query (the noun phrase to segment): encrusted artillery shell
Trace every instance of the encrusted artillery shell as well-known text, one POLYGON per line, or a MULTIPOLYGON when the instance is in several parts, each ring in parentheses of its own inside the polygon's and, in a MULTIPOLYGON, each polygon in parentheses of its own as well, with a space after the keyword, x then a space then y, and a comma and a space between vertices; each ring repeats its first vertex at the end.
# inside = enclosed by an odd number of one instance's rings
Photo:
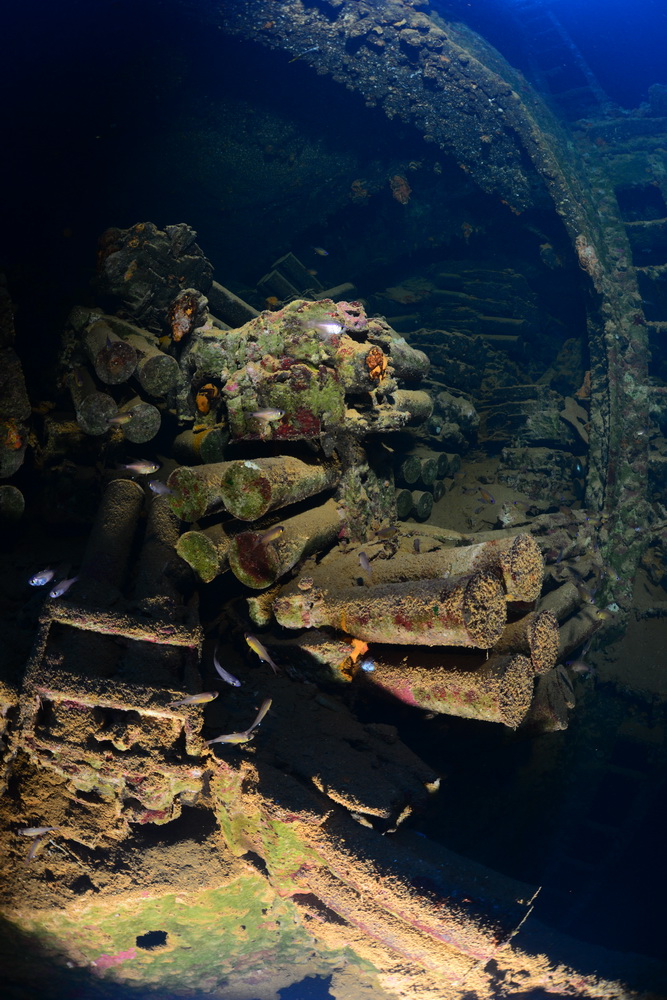
POLYGON ((131 345, 120 338, 104 320, 98 320, 91 325, 83 336, 83 342, 89 358, 95 369, 96 374, 100 380, 108 384, 119 384, 127 381, 134 372, 137 365, 137 352, 131 345))
POLYGON ((417 520, 426 521, 429 517, 432 511, 434 499, 433 494, 427 491, 413 491, 412 496, 412 511, 413 515, 417 520))
POLYGON ((413 504, 412 493, 407 489, 403 488, 395 490, 395 500, 397 517, 402 520, 406 519, 411 513, 413 504))
POLYGON ((420 553, 414 553, 413 538, 409 535, 405 540, 408 546, 388 555, 384 542, 374 541, 349 546, 343 551, 336 549, 307 571, 313 578, 315 586, 326 587, 329 580, 334 579, 338 587, 352 586, 361 574, 359 570, 359 552, 363 550, 373 566, 373 581, 376 585, 404 581, 468 576, 478 570, 494 571, 504 582, 508 600, 532 601, 540 594, 543 572, 543 563, 539 547, 531 535, 523 534, 462 546, 444 545, 438 541, 426 541, 432 533, 431 526, 418 529, 424 532, 420 553))
POLYGON ((183 520, 192 522, 223 508, 223 501, 220 491, 220 484, 222 475, 229 463, 219 462, 192 467, 182 466, 173 471, 167 481, 168 485, 172 492, 169 499, 173 511, 183 520))
POLYGON ((219 463, 223 460, 225 449, 229 441, 229 431, 226 425, 206 426, 201 425, 183 431, 175 438, 172 446, 174 458, 178 461, 187 465, 199 463, 208 464, 219 463))
POLYGON ((24 497, 20 490, 11 484, 4 484, 0 486, 0 519, 4 521, 15 521, 20 519, 24 512, 25 508, 25 502, 24 497))
POLYGON ((209 583, 228 568, 228 555, 230 540, 225 529, 222 525, 214 525, 204 530, 193 530, 185 532, 179 536, 176 546, 176 551, 181 558, 189 564, 203 582, 209 583))
POLYGON ((262 543, 263 531, 247 531, 239 533, 232 539, 228 553, 229 564, 235 576, 244 584, 254 589, 262 589, 269 586, 294 567, 299 560, 330 545, 338 535, 341 525, 337 501, 329 500, 324 504, 287 519, 283 522, 284 530, 278 538, 268 543, 262 543))
POLYGON ((132 334, 125 337, 125 341, 136 351, 137 358, 136 377, 142 387, 150 394, 156 396, 165 395, 177 385, 181 377, 180 369, 176 358, 160 350, 155 341, 151 338, 137 334, 132 334))
POLYGON ((144 502, 144 491, 136 482, 126 479, 115 479, 108 484, 101 500, 85 551, 80 574, 85 580, 88 596, 93 595, 102 605, 113 601, 123 584, 138 521, 144 502))
POLYGON ((87 371, 82 368, 78 368, 67 376, 67 382, 75 409, 77 424, 87 434, 94 436, 102 435, 109 430, 111 419, 118 414, 118 408, 114 399, 107 394, 98 391, 93 380, 87 371))
POLYGON ((128 423, 121 425, 125 438, 133 443, 145 443, 155 437, 161 427, 161 413, 155 406, 143 400, 139 397, 136 397, 119 409, 119 415, 130 413, 132 418, 128 423))
POLYGON ((336 485, 340 478, 341 470, 337 461, 306 462, 290 456, 281 456, 226 463, 220 482, 220 496, 225 507, 230 513, 242 520, 256 520, 270 511, 307 498, 336 485))
POLYGON ((408 425, 419 425, 429 419, 433 411, 433 400, 429 393, 421 390, 395 389, 390 396, 390 401, 395 409, 409 414, 408 425))
POLYGON ((555 666, 558 657, 560 637, 557 618, 549 610, 530 613, 517 621, 507 624, 500 638, 494 646, 494 654, 513 653, 522 653, 530 657, 535 674, 544 674, 555 666))
POLYGON ((455 656, 448 656, 446 668, 429 661, 428 654, 413 653, 405 663, 386 663, 374 655, 374 671, 367 675, 368 682, 390 693, 405 703, 439 713, 487 721, 500 722, 515 729, 528 713, 531 705, 534 673, 530 661, 523 655, 494 656, 472 669, 466 665, 463 655, 457 665, 455 656))
POLYGON ((332 626, 365 641, 404 644, 474 646, 489 649, 500 636, 506 621, 506 603, 503 589, 496 573, 483 571, 454 580, 420 580, 380 585, 361 586, 327 591, 316 588, 280 596, 274 603, 274 612, 279 624, 289 628, 332 626))

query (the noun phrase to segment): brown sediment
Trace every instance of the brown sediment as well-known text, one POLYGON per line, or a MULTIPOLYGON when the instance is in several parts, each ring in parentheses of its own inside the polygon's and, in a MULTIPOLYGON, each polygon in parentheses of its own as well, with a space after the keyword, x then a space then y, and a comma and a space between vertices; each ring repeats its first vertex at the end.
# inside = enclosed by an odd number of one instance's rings
POLYGON ((279 623, 290 628, 332 626, 365 641, 427 645, 457 645, 489 648, 501 636, 506 620, 506 604, 502 586, 496 575, 490 572, 479 572, 456 580, 422 580, 356 587, 327 591, 316 588, 280 596, 274 603, 274 612, 279 623))
POLYGON ((307 498, 335 485, 339 481, 341 473, 340 464, 335 460, 308 462, 287 455, 226 463, 220 478, 218 497, 230 513, 242 520, 255 520, 272 510, 307 498))
POLYGON ((493 655, 487 660, 455 653, 412 652, 400 661, 383 659, 382 653, 373 650, 374 670, 366 676, 369 684, 382 689, 405 703, 439 713, 486 721, 500 722, 515 729, 527 714, 531 705, 534 671, 530 660, 521 654, 509 655, 493 655))
POLYGON ((255 589, 262 589, 269 586, 295 566, 299 560, 332 544, 340 531, 341 525, 337 502, 331 499, 323 504, 280 522, 284 530, 275 540, 267 543, 263 542, 264 531, 244 531, 234 536, 230 543, 227 555, 230 568, 239 581, 255 589))
POLYGON ((203 530, 191 530, 180 535, 176 544, 176 550, 179 556, 192 567, 202 581, 208 583, 228 569, 228 554, 230 542, 225 526, 217 524, 203 530))
POLYGON ((500 638, 493 648, 494 654, 513 653, 522 653, 529 656, 536 674, 543 674, 555 666, 558 657, 559 645, 558 619, 550 610, 530 613, 517 621, 507 624, 500 638))

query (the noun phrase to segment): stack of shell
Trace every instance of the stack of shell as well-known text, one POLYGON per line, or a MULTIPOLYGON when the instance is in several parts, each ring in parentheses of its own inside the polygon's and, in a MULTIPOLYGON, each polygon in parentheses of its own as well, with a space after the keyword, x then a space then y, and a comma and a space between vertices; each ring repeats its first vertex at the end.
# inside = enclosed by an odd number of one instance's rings
MULTIPOLYGON (((395 520, 393 470, 368 461, 363 438, 418 425, 431 414, 430 396, 419 389, 403 389, 398 383, 404 376, 413 382, 428 371, 428 359, 396 336, 383 319, 368 318, 359 303, 295 300, 279 310, 262 313, 240 328, 223 332, 208 323, 192 332, 180 359, 191 385, 221 387, 212 408, 223 415, 236 456, 233 460, 178 467, 168 479, 171 507, 181 519, 191 523, 215 517, 216 523, 190 529, 180 537, 178 551, 205 582, 229 568, 243 584, 258 590, 272 585, 308 555, 327 549, 339 538, 362 539, 371 533, 373 524, 395 520), (323 494, 328 498, 295 514, 288 509, 323 494), (287 507, 287 516, 278 521, 278 512, 287 507), (274 454, 283 442, 286 454, 274 454), (308 442, 310 447, 299 450, 298 442, 308 442)), ((188 395, 182 392, 176 403, 183 410, 188 406, 188 395)))
POLYGON ((372 524, 395 519, 393 472, 389 463, 369 462, 363 441, 366 437, 418 426, 433 412, 429 394, 414 387, 429 369, 428 357, 413 349, 380 318, 368 318, 359 303, 294 300, 281 309, 260 314, 237 299, 249 321, 232 330, 208 311, 208 293, 218 302, 221 286, 212 281, 212 269, 194 240, 196 234, 184 224, 161 231, 148 222, 123 230, 111 229, 101 238, 97 288, 121 300, 122 317, 91 309, 74 309, 62 353, 63 383, 70 392, 79 427, 84 434, 141 444, 154 439, 163 417, 180 425, 174 441, 174 457, 185 464, 175 469, 168 483, 172 510, 193 526, 178 548, 204 581, 231 567, 245 584, 260 590, 289 571, 298 560, 340 538, 367 538, 372 524), (328 501, 284 522, 284 530, 271 548, 258 541, 275 522, 277 511, 326 493, 328 501), (204 535, 193 523, 207 517, 204 535), (240 535, 228 557, 229 539, 240 535), (227 461, 228 446, 234 449, 233 461, 227 461))
POLYGON ((163 411, 171 409, 184 381, 179 354, 179 342, 209 318, 204 290, 211 284, 212 268, 194 241, 195 234, 187 225, 171 226, 163 233, 150 223, 141 223, 127 230, 109 229, 99 241, 97 289, 104 295, 121 298, 123 317, 98 309, 76 307, 70 315, 61 353, 61 383, 69 391, 80 431, 85 435, 142 445, 154 439, 161 427, 163 411))
POLYGON ((503 723, 515 729, 531 709, 535 676, 547 673, 556 663, 559 639, 557 618, 548 611, 532 612, 507 622, 517 603, 524 607, 539 598, 543 573, 542 555, 535 541, 528 533, 457 547, 426 538, 424 546, 414 546, 414 532, 397 533, 391 539, 338 548, 320 560, 308 560, 301 568, 301 576, 284 586, 272 604, 278 624, 288 628, 332 628, 373 646, 358 676, 404 702, 437 712, 503 723), (423 647, 440 647, 437 654, 423 647), (447 647, 463 647, 457 654, 447 647))
MULTIPOLYGON (((31 409, 20 360, 13 347, 15 334, 13 318, 13 306, 7 289, 0 283, 0 480, 9 479, 23 464, 28 441, 31 409)), ((3 482, 0 486, 0 521, 14 521, 22 516, 25 505, 23 494, 15 485, 3 482)))

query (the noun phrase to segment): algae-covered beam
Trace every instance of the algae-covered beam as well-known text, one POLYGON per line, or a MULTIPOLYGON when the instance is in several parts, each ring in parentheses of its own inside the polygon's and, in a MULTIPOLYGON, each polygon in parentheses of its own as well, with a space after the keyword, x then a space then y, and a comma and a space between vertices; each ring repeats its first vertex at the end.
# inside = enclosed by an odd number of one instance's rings
POLYGON ((457 645, 490 648, 502 633, 506 620, 505 594, 496 573, 486 571, 455 579, 415 580, 406 582, 347 588, 327 591, 312 586, 306 590, 307 581, 301 578, 301 591, 278 597, 273 606, 277 622, 289 628, 332 626, 365 641, 428 645, 457 645))

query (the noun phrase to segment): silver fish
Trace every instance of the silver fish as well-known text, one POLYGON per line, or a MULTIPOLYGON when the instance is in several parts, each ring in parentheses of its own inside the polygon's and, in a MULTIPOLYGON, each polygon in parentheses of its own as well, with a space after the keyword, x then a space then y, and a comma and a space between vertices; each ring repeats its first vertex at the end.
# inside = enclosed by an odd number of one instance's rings
POLYGON ((55 569, 47 568, 38 572, 29 578, 28 582, 30 586, 36 587, 40 587, 45 585, 51 581, 55 575, 55 569))
POLYGON ((285 411, 277 408, 265 408, 250 412, 250 416, 264 423, 269 423, 281 419, 284 415, 285 411))
POLYGON ((245 633, 245 639, 250 648, 260 657, 260 659, 268 663, 276 674, 279 673, 279 669, 272 659, 270 655, 266 649, 256 637, 248 633, 245 633))
POLYGON ((206 741, 208 745, 219 743, 239 744, 249 741, 252 737, 253 730, 258 727, 269 710, 272 703, 272 699, 266 699, 262 704, 254 721, 248 729, 242 732, 223 735, 212 740, 206 741))
POLYGON ((361 567, 365 572, 370 573, 372 572, 372 568, 366 553, 362 551, 363 552, 359 552, 359 562, 361 567))
POLYGON ((218 697, 219 692, 200 692, 186 697, 180 700, 171 703, 166 707, 175 708, 189 705, 204 704, 208 703, 214 700, 218 697))
POLYGON ((153 493, 159 496, 170 495, 173 491, 164 482, 157 480, 149 480, 148 485, 153 493))
POLYGON ((60 828, 52 826, 44 826, 42 827, 33 827, 23 828, 18 830, 19 835, 29 837, 40 837, 51 832, 55 832, 60 828))
POLYGON ((130 471, 138 475, 146 475, 154 473, 158 471, 160 467, 159 463, 158 463, 140 459, 129 463, 119 464, 118 469, 130 471))
POLYGON ((49 598, 55 599, 64 595, 79 578, 78 575, 71 578, 59 581, 49 593, 49 598))
POLYGON ((216 649, 213 656, 213 664, 218 674, 224 682, 234 687, 241 687, 241 681, 222 667, 218 659, 216 649))

